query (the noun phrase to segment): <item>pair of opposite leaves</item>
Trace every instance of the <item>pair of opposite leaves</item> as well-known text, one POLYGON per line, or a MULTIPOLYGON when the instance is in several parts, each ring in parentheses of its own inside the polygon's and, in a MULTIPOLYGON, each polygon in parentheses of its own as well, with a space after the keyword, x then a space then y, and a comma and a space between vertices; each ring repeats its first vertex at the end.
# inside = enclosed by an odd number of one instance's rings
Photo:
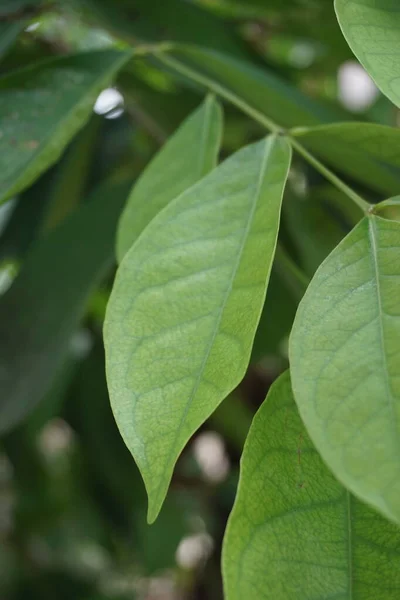
MULTIPOLYGON (((118 257, 122 260, 109 304, 105 326, 108 380, 112 405, 119 428, 143 475, 149 497, 149 520, 153 522, 162 505, 176 460, 188 439, 243 377, 249 361, 251 348, 265 296, 278 233, 281 201, 291 157, 290 146, 285 138, 273 136, 243 149, 215 168, 221 130, 221 109, 211 96, 182 126, 154 160, 135 187, 119 224, 118 257)), ((399 356, 399 267, 400 225, 372 215, 366 216, 321 265, 300 306, 291 338, 290 353, 294 389, 300 412, 318 449, 338 478, 356 494, 396 521, 400 521, 399 503, 400 440, 397 415, 399 394, 396 366, 399 356)))

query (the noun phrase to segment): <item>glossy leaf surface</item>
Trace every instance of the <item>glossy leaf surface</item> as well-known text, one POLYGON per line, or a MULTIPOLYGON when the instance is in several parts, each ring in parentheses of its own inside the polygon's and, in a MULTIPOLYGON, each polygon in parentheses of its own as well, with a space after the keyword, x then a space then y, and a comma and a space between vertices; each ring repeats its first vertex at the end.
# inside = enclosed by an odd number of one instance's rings
POLYGON ((171 201, 199 180, 216 166, 222 133, 222 112, 220 104, 210 95, 199 108, 187 118, 173 136, 169 139, 144 171, 132 190, 119 223, 117 239, 117 256, 120 261, 155 215, 171 201))
POLYGON ((318 270, 299 306, 291 336, 290 357, 293 387, 300 413, 319 452, 335 474, 353 493, 374 506, 389 518, 400 523, 400 379, 399 375, 400 353, 400 223, 372 215, 364 218, 327 258, 318 270))
POLYGON ((224 542, 223 561, 226 600, 241 600, 248 597, 257 600, 371 600, 395 600, 400 595, 400 529, 351 496, 332 475, 313 446, 298 413, 292 394, 288 371, 274 383, 265 401, 255 416, 245 446, 241 464, 241 473, 237 497, 229 522, 224 542))
POLYGON ((250 358, 251 348, 264 300, 277 238, 282 194, 290 163, 290 147, 284 138, 271 136, 238 152, 169 205, 155 217, 122 261, 109 302, 105 325, 105 337, 108 385, 114 414, 124 440, 134 456, 145 482, 149 498, 149 521, 154 521, 165 497, 176 460, 188 439, 243 377, 250 358))
POLYGON ((0 402, 0 431, 4 431, 17 423, 34 408, 47 391, 67 351, 71 337, 85 309, 89 294, 112 263, 116 224, 129 187, 121 184, 117 186, 110 184, 98 189, 94 200, 87 203, 48 235, 40 239, 31 250, 16 280, 0 301, 0 387, 2 391, 0 402))
POLYGON ((400 6, 397 0, 335 0, 335 7, 340 26, 347 41, 354 53, 383 93, 387 95, 396 105, 400 107, 400 63, 398 59, 400 42, 400 6))
POLYGON ((84 124, 90 115, 96 98, 101 90, 107 86, 115 73, 130 57, 132 53, 109 50, 51 59, 17 71, 0 78, 0 202, 14 195, 30 185, 39 175, 57 160, 67 144, 84 124))

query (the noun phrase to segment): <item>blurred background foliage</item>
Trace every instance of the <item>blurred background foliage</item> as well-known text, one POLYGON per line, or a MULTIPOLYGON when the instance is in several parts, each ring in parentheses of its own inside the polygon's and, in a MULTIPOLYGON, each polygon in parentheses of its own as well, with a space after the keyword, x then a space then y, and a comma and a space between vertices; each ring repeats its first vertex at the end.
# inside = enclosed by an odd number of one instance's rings
MULTIPOLYGON (((27 418, 3 434, 0 441, 0 599, 148 600, 221 599, 220 552, 226 520, 234 500, 241 451, 251 419, 272 382, 287 365, 287 336, 304 286, 322 260, 360 217, 355 208, 305 163, 296 156, 285 197, 279 248, 250 366, 245 380, 198 432, 179 460, 167 502, 154 526, 146 525, 146 496, 140 476, 119 435, 110 410, 104 372, 102 324, 115 269, 114 250, 115 225, 131 185, 160 146, 204 96, 204 89, 153 58, 138 56, 120 71, 114 86, 101 91, 92 116, 55 165, 27 189, 3 205, 0 214, 0 352, 14 352, 17 360, 13 374, 26 398, 37 395, 37 405, 27 418), (32 354, 22 352, 28 343, 31 353, 53 348, 61 360, 47 363, 37 372, 31 368, 32 354), (18 310, 24 313, 24 332, 8 333, 18 310)), ((263 73, 263 84, 280 99, 270 110, 282 111, 282 122, 297 120, 286 111, 308 97, 311 116, 323 110, 343 120, 368 120, 397 126, 399 112, 384 98, 352 56, 336 21, 332 0, 101 0, 54 1, 0 0, 0 76, 52 56, 98 49, 168 42, 189 43, 215 50, 263 73)), ((260 126, 227 104, 221 158, 265 134, 260 126)), ((376 191, 348 178, 348 182, 372 201, 381 199, 376 191)), ((268 97, 255 85, 252 100, 269 114, 268 97)))

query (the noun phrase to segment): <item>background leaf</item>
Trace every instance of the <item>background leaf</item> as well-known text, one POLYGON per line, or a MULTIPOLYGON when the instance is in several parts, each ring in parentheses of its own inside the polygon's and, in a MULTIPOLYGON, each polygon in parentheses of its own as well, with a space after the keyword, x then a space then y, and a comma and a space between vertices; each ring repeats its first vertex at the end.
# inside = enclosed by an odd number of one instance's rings
POLYGON ((250 357, 251 348, 264 300, 278 233, 281 199, 290 163, 291 151, 285 139, 272 136, 256 144, 244 148, 171 203, 154 219, 126 255, 120 266, 109 302, 104 330, 107 362, 107 377, 114 414, 124 440, 134 456, 144 478, 149 498, 149 522, 154 521, 163 502, 177 457, 192 434, 243 377, 250 357))
POLYGON ((119 223, 117 238, 117 256, 120 261, 152 218, 172 200, 194 184, 216 166, 222 133, 222 112, 220 104, 210 95, 200 107, 185 120, 176 132, 167 142, 144 171, 132 190, 119 223))
POLYGON ((272 72, 267 70, 258 68, 252 64, 211 49, 193 46, 177 45, 165 55, 165 65, 170 57, 182 64, 190 67, 217 84, 233 93, 248 104, 280 125, 285 127, 317 125, 326 122, 346 119, 346 113, 337 108, 327 107, 317 103, 289 84, 283 81, 272 72))
POLYGON ((364 218, 330 255, 319 268, 298 309, 290 340, 290 359, 293 388, 302 418, 319 452, 338 478, 356 495, 368 502, 394 521, 400 522, 400 379, 398 374, 400 327, 400 264, 398 259, 400 244, 400 224, 371 215, 364 218))
POLYGON ((99 93, 110 81, 117 71, 130 57, 131 53, 108 50, 52 59, 12 73, 0 79, 0 166, 0 202, 14 195, 32 183, 40 174, 57 160, 67 144, 89 117, 95 100, 99 93))
POLYGON ((371 123, 338 123, 312 128, 301 128, 292 130, 291 134, 300 139, 301 143, 312 152, 340 171, 351 176, 362 184, 386 194, 396 193, 400 186, 400 158, 398 150, 400 142, 400 131, 394 128, 371 123))
POLYGON ((11 287, 0 300, 0 385, 2 392, 0 403, 0 430, 4 431, 14 425, 29 412, 42 399, 63 359, 72 335, 85 309, 89 294, 112 264, 116 224, 130 184, 106 184, 95 192, 94 199, 85 205, 57 228, 37 242, 31 251, 21 271, 11 287))
POLYGON ((254 418, 245 446, 241 464, 241 473, 236 501, 230 517, 224 542, 223 563, 226 600, 253 598, 260 600, 307 600, 312 599, 367 600, 371 597, 384 600, 396 600, 400 591, 400 530, 353 497, 334 478, 312 445, 296 408, 291 389, 289 373, 285 372, 273 385, 265 401, 254 418))
POLYGON ((354 53, 383 93, 400 108, 400 66, 398 60, 398 51, 400 39, 400 8, 397 0, 335 0, 335 7, 340 26, 345 37, 354 53))

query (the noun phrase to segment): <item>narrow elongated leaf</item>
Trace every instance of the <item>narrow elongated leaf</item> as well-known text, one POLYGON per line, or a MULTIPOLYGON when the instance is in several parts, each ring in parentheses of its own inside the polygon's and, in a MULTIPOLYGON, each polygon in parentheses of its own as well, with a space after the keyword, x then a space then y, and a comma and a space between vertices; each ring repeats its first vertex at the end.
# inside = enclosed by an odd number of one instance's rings
POLYGON ((291 134, 300 139, 304 146, 336 168, 356 179, 361 183, 386 194, 396 193, 400 186, 400 156, 399 152, 400 140, 400 129, 369 123, 338 123, 312 128, 300 128, 292 130, 291 134))
POLYGON ((68 349, 68 343, 85 309, 88 297, 94 286, 112 264, 116 223, 130 186, 121 184, 117 186, 110 184, 98 189, 96 199, 86 204, 49 234, 38 241, 32 249, 20 273, 12 286, 0 300, 0 431, 4 431, 20 421, 42 398, 47 391, 68 349))
POLYGON ((176 45, 172 51, 165 55, 165 64, 168 64, 168 58, 172 59, 195 70, 229 92, 234 94, 250 106, 266 116, 272 119, 278 124, 286 127, 319 125, 323 123, 347 119, 344 111, 328 108, 312 100, 266 69, 260 69, 248 63, 217 51, 186 45, 176 45))
POLYGON ((313 446, 297 411, 291 389, 289 373, 287 371, 274 383, 264 403, 255 416, 244 448, 237 498, 229 520, 223 548, 223 565, 226 600, 312 600, 396 600, 400 594, 400 529, 353 497, 334 477, 325 465, 313 446))
POLYGON ((81 0, 99 19, 103 27, 109 29, 114 34, 130 43, 135 43, 139 40, 149 43, 164 40, 185 43, 193 43, 212 47, 230 53, 238 55, 242 54, 242 44, 239 37, 232 28, 227 27, 225 22, 214 13, 207 10, 206 6, 183 0, 167 0, 152 2, 148 0, 135 0, 134 4, 131 0, 81 0))
POLYGON ((291 335, 290 354, 293 388, 300 413, 319 452, 338 478, 356 495, 373 505, 388 517, 400 523, 400 379, 399 375, 400 353, 400 223, 371 215, 364 218, 328 257, 318 270, 299 307, 291 335))
POLYGON ((132 53, 109 50, 87 53, 48 60, 15 72, 0 79, 0 203, 28 186, 46 169, 57 160, 67 144, 90 116, 96 96, 110 81, 117 71, 130 57, 132 53))
POLYGON ((243 377, 250 358, 251 348, 264 300, 277 238, 282 194, 290 163, 290 147, 284 138, 272 136, 240 151, 175 200, 156 216, 124 258, 119 269, 109 303, 105 323, 105 337, 108 382, 113 410, 118 426, 142 473, 149 497, 149 522, 156 518, 166 494, 175 462, 188 439, 243 377))
POLYGON ((349 46, 383 93, 389 97, 400 108, 400 64, 398 58, 400 39, 400 6, 398 0, 335 0, 335 7, 339 23, 349 46))
POLYGON ((158 212, 172 200, 194 184, 216 166, 222 133, 222 112, 220 104, 210 95, 201 106, 193 114, 188 117, 177 131, 167 142, 143 173, 139 180, 135 184, 121 218, 118 229, 117 244, 117 255, 120 262, 141 232, 158 212))

